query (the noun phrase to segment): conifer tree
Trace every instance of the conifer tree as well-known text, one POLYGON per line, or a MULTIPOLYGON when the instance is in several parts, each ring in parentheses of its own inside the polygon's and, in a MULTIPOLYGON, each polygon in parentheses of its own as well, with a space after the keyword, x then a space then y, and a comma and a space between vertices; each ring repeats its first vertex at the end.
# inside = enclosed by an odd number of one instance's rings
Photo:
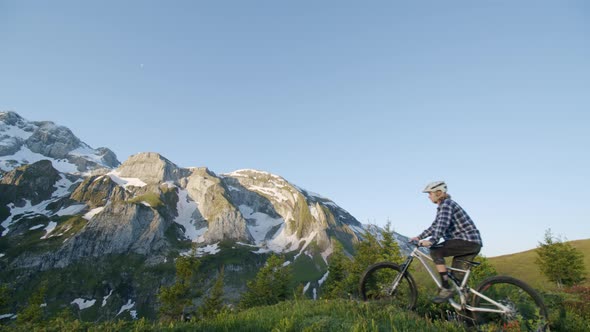
POLYGON ((161 287, 158 296, 160 303, 159 313, 160 319, 165 321, 178 320, 183 320, 186 307, 191 306, 194 290, 191 292, 191 283, 200 262, 194 255, 194 249, 189 256, 181 256, 176 259, 176 278, 175 283, 170 286, 165 286, 161 287))
POLYGON ((382 238, 381 242, 374 234, 367 230, 363 235, 363 241, 361 241, 355 246, 356 252, 353 262, 348 271, 348 276, 344 284, 346 290, 352 295, 358 293, 358 285, 361 275, 369 266, 378 262, 387 261, 399 262, 401 259, 399 246, 395 240, 389 221, 385 229, 380 232, 382 238))
POLYGON ((273 254, 268 259, 265 266, 260 269, 255 278, 247 283, 247 290, 242 296, 239 307, 243 309, 264 305, 271 305, 287 299, 291 293, 290 287, 291 283, 291 270, 290 266, 284 266, 285 261, 284 257, 279 257, 273 254))
POLYGON ((394 233, 391 227, 391 222, 388 220, 384 229, 381 233, 382 239, 380 242, 381 246, 381 255, 380 260, 398 263, 403 263, 403 258, 399 246, 395 238, 394 233))
POLYGON ((540 243, 536 250, 537 256, 535 262, 539 267, 541 273, 547 277, 550 281, 555 282, 558 288, 565 286, 571 286, 579 283, 585 280, 585 270, 583 254, 571 245, 570 243, 564 242, 559 238, 555 238, 552 234, 551 229, 547 229, 545 233, 544 242, 540 243))
POLYGON ((322 287, 322 297, 327 298, 345 298, 348 292, 345 288, 344 283, 347 277, 349 268, 351 264, 351 260, 345 254, 342 244, 336 240, 333 240, 333 251, 328 260, 329 265, 328 270, 328 276, 322 287))
POLYGON ((224 267, 222 266, 219 272, 217 279, 204 303, 200 309, 201 316, 206 317, 212 317, 218 314, 222 311, 224 307, 223 300, 224 292, 223 288, 224 284, 224 267))
POLYGON ((29 299, 28 304, 23 310, 18 313, 17 318, 17 325, 26 326, 38 323, 42 321, 44 317, 44 309, 42 306, 45 301, 45 296, 47 289, 47 282, 43 282, 37 290, 33 293, 29 299))
MULTIPOLYGON (((484 255, 479 255, 475 257, 474 261, 481 263, 476 267, 471 269, 471 273, 469 277, 469 281, 470 285, 475 286, 485 279, 489 277, 497 275, 497 272, 495 268, 484 255)), ((461 278, 462 280, 462 275, 461 278)))

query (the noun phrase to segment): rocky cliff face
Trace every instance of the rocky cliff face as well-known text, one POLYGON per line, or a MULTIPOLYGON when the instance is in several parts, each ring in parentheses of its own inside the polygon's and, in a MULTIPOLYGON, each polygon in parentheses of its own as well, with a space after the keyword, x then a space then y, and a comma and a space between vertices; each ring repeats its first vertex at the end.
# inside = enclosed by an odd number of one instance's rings
POLYGON ((240 242, 275 252, 306 251, 311 243, 327 257, 333 240, 347 243, 349 249, 363 230, 359 222, 331 201, 298 188, 279 176, 255 170, 244 170, 219 176, 206 168, 180 168, 159 154, 153 153, 141 153, 131 157, 120 166, 101 175, 68 178, 53 167, 51 162, 46 160, 18 168, 5 174, 0 183, 0 193, 14 203, 7 205, 7 217, 2 223, 2 234, 10 239, 18 223, 34 218, 40 218, 38 227, 46 230, 42 238, 64 237, 63 241, 56 250, 34 255, 7 256, 13 267, 42 268, 63 267, 85 257, 97 257, 102 255, 131 253, 152 256, 152 260, 162 259, 175 249, 174 243, 178 240, 203 246, 225 241, 240 242), (78 217, 80 227, 68 237, 63 236, 62 224, 67 217, 78 217))
POLYGON ((27 121, 15 112, 0 112, 0 169, 7 171, 11 170, 21 165, 29 164, 41 160, 50 160, 58 170, 70 173, 84 173, 99 168, 109 168, 116 167, 120 164, 113 152, 107 148, 92 149, 80 140, 67 128, 48 121, 36 122, 27 121))
POLYGON ((61 178, 59 172, 53 168, 50 161, 44 160, 32 164, 19 167, 5 174, 0 181, 0 191, 2 202, 13 203, 17 205, 22 205, 25 200, 29 200, 34 205, 50 198, 54 191, 54 184, 61 178))

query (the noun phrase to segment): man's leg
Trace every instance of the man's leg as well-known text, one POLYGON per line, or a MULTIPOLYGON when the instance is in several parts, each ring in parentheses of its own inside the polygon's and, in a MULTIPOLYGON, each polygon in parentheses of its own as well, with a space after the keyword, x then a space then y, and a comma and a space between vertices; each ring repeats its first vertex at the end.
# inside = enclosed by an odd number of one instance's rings
POLYGON ((447 269, 445 265, 444 257, 448 256, 446 245, 448 245, 447 241, 439 245, 432 246, 430 249, 430 253, 436 266, 436 268, 439 273, 441 280, 442 287, 437 296, 433 300, 433 302, 438 303, 442 303, 449 299, 453 295, 453 291, 450 286, 448 278, 447 269))
MULTIPOLYGON (((471 261, 476 257, 479 252, 479 247, 476 252, 474 252, 467 254, 458 256, 454 256, 452 264, 452 267, 458 269, 467 270, 468 267, 467 264, 462 262, 463 261, 471 261)), ((463 280, 465 274, 464 272, 452 271, 453 276, 460 282, 463 280)))
MULTIPOLYGON (((474 257, 479 251, 481 247, 479 244, 474 243, 462 240, 449 240, 438 245, 432 246, 430 250, 431 256, 441 277, 442 285, 443 287, 439 293, 439 295, 432 300, 436 303, 440 303, 444 302, 453 295, 453 293, 449 284, 447 270, 445 266, 444 257, 454 256, 457 258, 473 256, 474 257)), ((452 262, 455 263, 455 258, 452 262)))

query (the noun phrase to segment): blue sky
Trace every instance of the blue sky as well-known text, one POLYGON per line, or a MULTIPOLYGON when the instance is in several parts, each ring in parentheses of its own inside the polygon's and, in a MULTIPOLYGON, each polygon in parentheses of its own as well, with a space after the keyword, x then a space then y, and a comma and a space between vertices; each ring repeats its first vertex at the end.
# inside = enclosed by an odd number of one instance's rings
POLYGON ((68 127, 91 147, 108 146, 123 160, 136 152, 156 151, 181 166, 206 166, 218 174, 249 167, 280 175, 296 185, 330 198, 360 220, 382 225, 389 219, 396 231, 409 236, 417 235, 434 220, 435 207, 420 190, 431 180, 447 180, 452 196, 466 209, 481 230, 484 242, 483 255, 492 256, 532 249, 542 240, 546 228, 569 240, 590 238, 588 191, 590 187, 590 5, 585 1, 205 1, 51 1, 0 1, 0 110, 13 110, 30 120, 49 120, 68 127))

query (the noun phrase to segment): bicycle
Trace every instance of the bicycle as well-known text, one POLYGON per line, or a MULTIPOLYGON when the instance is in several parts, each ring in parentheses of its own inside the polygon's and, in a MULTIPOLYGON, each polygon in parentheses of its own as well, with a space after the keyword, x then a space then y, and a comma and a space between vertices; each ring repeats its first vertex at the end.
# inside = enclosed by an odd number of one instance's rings
MULTIPOLYGON (((448 302, 460 316, 470 318, 465 314, 469 312, 474 324, 502 329, 512 329, 522 331, 548 331, 548 317, 547 310, 542 299, 536 291, 524 282, 515 278, 507 276, 492 276, 482 281, 475 289, 468 286, 468 280, 472 269, 481 263, 471 261, 460 261, 468 268, 464 269, 447 266, 447 272, 455 293, 454 298, 450 298, 448 302), (464 273, 464 277, 460 281, 453 272, 464 273)), ((442 284, 433 268, 427 264, 427 260, 433 261, 431 257, 420 250, 420 246, 415 242, 411 242, 415 247, 409 255, 404 263, 382 262, 371 265, 364 272, 360 280, 360 293, 364 301, 378 301, 397 305, 408 310, 414 309, 418 295, 416 283, 409 271, 410 264, 417 258, 440 289, 442 284)))

